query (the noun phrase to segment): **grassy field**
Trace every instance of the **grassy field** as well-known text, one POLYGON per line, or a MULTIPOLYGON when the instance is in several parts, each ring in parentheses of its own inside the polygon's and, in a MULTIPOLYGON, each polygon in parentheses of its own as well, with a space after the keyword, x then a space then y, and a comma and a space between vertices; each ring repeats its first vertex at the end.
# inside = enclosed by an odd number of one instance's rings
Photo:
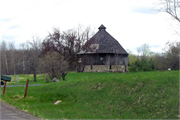
MULTIPOLYGON (((25 87, 18 87, 6 88, 6 94, 0 96, 2 100, 15 106, 20 109, 33 114, 44 119, 178 119, 179 111, 179 71, 166 71, 162 72, 156 71, 151 72, 145 72, 123 73, 109 73, 108 75, 105 73, 93 73, 91 77, 91 73, 70 73, 66 76, 67 81, 62 81, 55 83, 46 83, 44 79, 43 80, 43 75, 39 75, 37 82, 44 84, 40 86, 29 86, 27 96, 25 99, 23 98, 25 87), (57 105, 53 105, 58 100, 63 101, 57 105)), ((23 81, 21 82, 26 81, 25 76, 23 81)), ((30 80, 33 85, 33 80, 30 79, 30 80)), ((2 94, 2 87, 1 89, 1 94, 2 94)))
POLYGON ((44 78, 45 78, 45 75, 41 74, 38 74, 36 78, 37 80, 35 83, 34 80, 33 74, 27 74, 29 75, 23 74, 20 75, 7 75, 11 77, 11 82, 7 82, 7 85, 22 85, 26 84, 28 78, 29 80, 29 84, 46 84, 46 82, 44 78), (19 77, 19 83, 17 83, 17 76, 19 77))

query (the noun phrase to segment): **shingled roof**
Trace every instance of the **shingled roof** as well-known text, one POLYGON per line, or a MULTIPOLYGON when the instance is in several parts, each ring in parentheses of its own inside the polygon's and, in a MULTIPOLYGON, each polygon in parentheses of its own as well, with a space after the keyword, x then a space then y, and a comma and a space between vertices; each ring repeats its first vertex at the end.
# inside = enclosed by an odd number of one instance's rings
MULTIPOLYGON (((125 54, 129 55, 128 54, 124 49, 119 43, 116 39, 115 39, 106 31, 106 27, 103 25, 101 25, 98 29, 100 30, 91 38, 90 39, 86 44, 97 46, 96 52, 99 53, 112 53, 125 54)), ((84 53, 82 52, 78 53, 80 54, 84 53)), ((93 52, 88 52, 91 53, 93 52)))

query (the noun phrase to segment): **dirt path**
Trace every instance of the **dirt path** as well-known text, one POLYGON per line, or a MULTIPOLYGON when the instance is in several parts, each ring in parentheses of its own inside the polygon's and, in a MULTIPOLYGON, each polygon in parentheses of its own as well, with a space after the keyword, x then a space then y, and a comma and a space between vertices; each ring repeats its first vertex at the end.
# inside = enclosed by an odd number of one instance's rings
POLYGON ((31 114, 24 112, 18 109, 13 106, 3 102, 3 101, 0 100, 1 105, 0 108, 1 112, 0 116, 0 120, 11 120, 9 119, 18 120, 27 120, 25 119, 34 120, 42 120, 42 119, 35 117, 31 114))

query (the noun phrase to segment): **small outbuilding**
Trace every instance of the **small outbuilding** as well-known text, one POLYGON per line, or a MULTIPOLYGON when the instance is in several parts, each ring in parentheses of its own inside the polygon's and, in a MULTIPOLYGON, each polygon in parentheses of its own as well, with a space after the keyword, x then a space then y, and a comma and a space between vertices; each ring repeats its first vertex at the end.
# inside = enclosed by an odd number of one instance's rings
POLYGON ((102 25, 98 28, 99 30, 93 37, 89 39, 85 45, 89 48, 84 51, 82 51, 77 54, 78 58, 77 72, 108 72, 106 71, 113 72, 127 72, 128 70, 128 54, 124 48, 120 45, 118 41, 111 36, 106 30, 106 26, 102 25))

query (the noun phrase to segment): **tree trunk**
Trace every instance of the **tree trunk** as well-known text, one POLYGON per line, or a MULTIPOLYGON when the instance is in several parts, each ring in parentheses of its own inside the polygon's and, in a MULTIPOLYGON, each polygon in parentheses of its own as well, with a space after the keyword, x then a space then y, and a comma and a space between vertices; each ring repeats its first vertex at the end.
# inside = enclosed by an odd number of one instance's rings
POLYGON ((62 73, 61 78, 62 76, 64 82, 65 80, 66 82, 65 77, 67 73, 62 73))
POLYGON ((9 74, 8 64, 7 60, 7 56, 5 54, 5 58, 6 70, 6 74, 9 74))
POLYGON ((25 69, 26 71, 25 66, 24 57, 23 59, 23 74, 25 74, 25 69))
POLYGON ((36 82, 36 69, 34 69, 34 82, 36 82))

